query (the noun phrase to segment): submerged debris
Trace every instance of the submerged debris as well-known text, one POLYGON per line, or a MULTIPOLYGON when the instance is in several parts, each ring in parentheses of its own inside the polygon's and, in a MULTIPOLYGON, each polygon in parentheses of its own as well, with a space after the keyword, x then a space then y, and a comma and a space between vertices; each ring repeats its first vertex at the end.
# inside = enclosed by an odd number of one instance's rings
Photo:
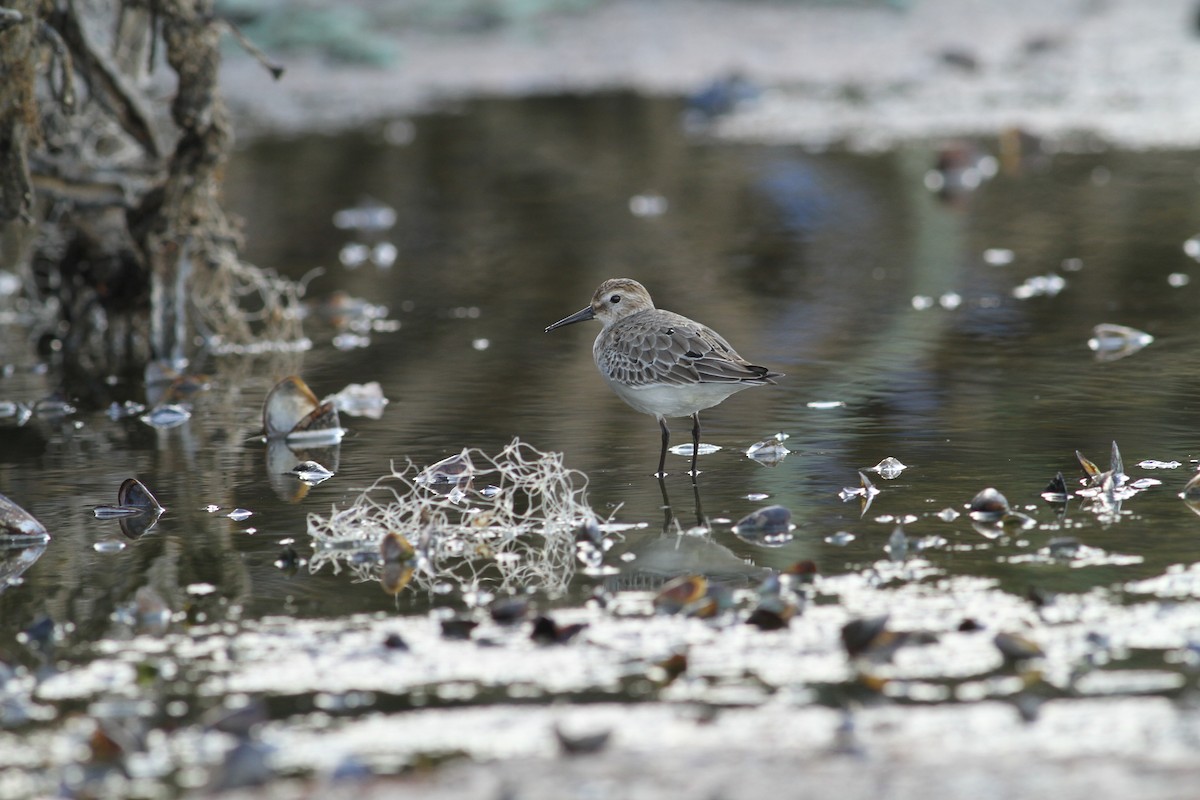
POLYGON ((1094 326, 1093 335, 1088 341, 1088 346, 1096 355, 1096 361, 1114 361, 1136 353, 1154 341, 1154 337, 1148 333, 1129 327, 1115 324, 1104 323, 1094 326))
POLYGON ((344 508, 333 507, 328 514, 310 513, 306 527, 315 547, 308 567, 313 573, 330 564, 335 572, 345 566, 363 581, 379 580, 380 560, 357 555, 377 551, 386 534, 413 535, 420 531, 420 541, 414 541, 415 559, 413 581, 427 588, 452 576, 459 585, 478 585, 480 581, 499 583, 489 591, 541 588, 552 594, 564 591, 575 570, 576 530, 596 513, 586 504, 586 475, 564 467, 562 454, 540 451, 515 439, 494 457, 472 447, 451 458, 420 471, 412 464, 381 477, 344 508), (495 491, 474 491, 472 477, 495 491), (431 491, 437 487, 454 487, 453 492, 431 491))

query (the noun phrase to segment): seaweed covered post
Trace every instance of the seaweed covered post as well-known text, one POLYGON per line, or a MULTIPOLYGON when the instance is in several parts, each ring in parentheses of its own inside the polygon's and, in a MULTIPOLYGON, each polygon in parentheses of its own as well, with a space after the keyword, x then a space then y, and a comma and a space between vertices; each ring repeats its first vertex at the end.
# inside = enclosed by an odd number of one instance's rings
POLYGON ((198 337, 210 351, 302 349, 298 285, 240 260, 240 232, 221 207, 220 187, 233 136, 230 119, 219 93, 220 37, 232 27, 216 16, 213 0, 112 0, 97 2, 20 0, 0 9, 0 230, 5 260, 23 272, 28 292, 46 317, 47 336, 59 338, 73 368, 97 374, 159 358, 173 363, 188 358, 198 337), (154 104, 164 87, 164 64, 174 73, 175 83, 169 111, 154 104))

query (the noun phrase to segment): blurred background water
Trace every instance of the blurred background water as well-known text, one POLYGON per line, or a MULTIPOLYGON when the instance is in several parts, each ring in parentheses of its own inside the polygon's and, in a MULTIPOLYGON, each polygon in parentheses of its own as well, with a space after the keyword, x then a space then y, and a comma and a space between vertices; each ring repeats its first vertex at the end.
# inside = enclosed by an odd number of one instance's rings
MULTIPOLYGON (((211 583, 248 613, 330 616, 393 605, 376 587, 351 587, 330 574, 284 576, 272 563, 284 538, 305 551, 305 514, 345 503, 395 462, 425 465, 470 446, 493 453, 516 436, 590 476, 589 501, 605 517, 650 525, 622 546, 632 550, 663 530, 663 491, 653 476, 659 435, 653 419, 629 410, 604 386, 589 357, 596 324, 543 333, 544 326, 583 306, 601 279, 623 275, 644 281, 659 304, 717 328, 748 358, 788 374, 777 386, 743 393, 702 414, 704 441, 723 448, 702 458, 697 493, 720 548, 753 565, 778 567, 808 557, 830 574, 878 559, 897 515, 917 515, 908 532, 981 546, 938 556, 951 571, 994 575, 1016 590, 1031 582, 1077 589, 1155 574, 1192 554, 1196 517, 1176 496, 1196 466, 1195 262, 1184 253, 1200 199, 1194 152, 1043 153, 1010 165, 977 190, 946 199, 925 186, 937 147, 913 146, 875 155, 724 143, 684 132, 682 102, 616 95, 474 102, 350 135, 259 141, 239 151, 229 170, 227 202, 245 221, 248 260, 308 281, 308 297, 317 305, 339 291, 385 308, 399 328, 333 344, 341 330, 314 317, 308 326, 315 347, 301 356, 254 360, 225 355, 192 367, 213 377, 185 427, 163 431, 105 415, 108 400, 146 399, 136 376, 116 376, 103 387, 73 385, 40 359, 15 324, 4 337, 2 399, 31 404, 59 390, 78 407, 72 415, 5 423, 0 463, 4 491, 40 518, 57 538, 20 587, 0 595, 10 633, 44 611, 105 626, 105 612, 160 568, 211 583), (1104 467, 1115 439, 1131 474, 1164 481, 1130 502, 1119 524, 1102 524, 1072 503, 1067 512, 1086 543, 1145 557, 1139 565, 1081 571, 1019 568, 996 559, 1018 545, 984 543, 964 517, 948 524, 932 515, 990 486, 1052 518, 1038 494, 1059 470, 1075 485, 1077 448, 1104 467), (350 418, 335 477, 293 504, 271 489, 258 432, 264 392, 292 371, 324 396, 352 382, 378 381, 390 402, 380 419, 350 418), (117 535, 116 524, 92 519, 91 506, 114 502, 119 483, 139 476, 170 510, 153 534, 114 553, 96 553, 91 544, 117 535), (767 549, 736 539, 728 524, 768 502, 789 506, 799 527, 788 546, 767 549), (1126 324, 1154 335, 1154 344, 1128 358, 1102 362, 1087 348, 1093 325, 1126 324), (872 476, 882 491, 866 514, 837 493, 859 483, 858 472, 891 455, 910 467, 893 481, 872 476), (335 228, 333 215, 366 199, 395 210, 395 227, 367 234, 335 228), (745 458, 747 447, 781 431, 792 454, 773 467, 745 458), (388 264, 354 263, 354 242, 376 248, 388 264), (1175 470, 1136 470, 1143 459, 1181 462, 1175 470), (840 530, 856 534, 847 547, 823 541, 840 530), (241 523, 222 516, 236 506, 255 512, 241 523)), ((687 529, 697 511, 684 457, 671 455, 665 485, 671 514, 687 529)), ((423 610, 430 600, 402 597, 398 610, 423 610)), ((673 445, 689 441, 687 420, 677 420, 673 445)), ((1032 532, 1022 547, 1041 547, 1048 534, 1032 532)))

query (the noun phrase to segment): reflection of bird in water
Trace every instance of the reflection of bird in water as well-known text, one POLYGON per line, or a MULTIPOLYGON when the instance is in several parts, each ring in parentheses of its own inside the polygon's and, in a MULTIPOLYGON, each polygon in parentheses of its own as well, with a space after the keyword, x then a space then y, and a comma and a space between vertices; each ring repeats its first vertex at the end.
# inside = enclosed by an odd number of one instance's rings
POLYGON ((744 360, 725 339, 710 328, 678 314, 655 308, 649 292, 636 280, 615 277, 601 284, 587 307, 545 328, 547 332, 578 322, 597 319, 604 325, 593 346, 593 356, 598 369, 617 395, 636 410, 656 416, 662 431, 662 445, 657 475, 663 475, 670 434, 665 417, 691 416, 693 420, 692 475, 696 475, 696 459, 699 447, 699 411, 718 404, 731 395, 746 388, 770 384, 783 375, 744 360))

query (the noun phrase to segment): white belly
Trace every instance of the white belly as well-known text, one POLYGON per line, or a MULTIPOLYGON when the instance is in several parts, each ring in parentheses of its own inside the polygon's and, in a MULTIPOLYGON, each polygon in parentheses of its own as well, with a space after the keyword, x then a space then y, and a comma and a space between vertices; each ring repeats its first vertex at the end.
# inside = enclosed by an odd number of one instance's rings
POLYGON ((689 416, 700 410, 715 406, 731 395, 755 384, 743 383, 700 383, 682 386, 659 385, 655 386, 631 387, 618 382, 609 381, 609 385, 618 396, 637 411, 655 416, 674 417, 689 416))

